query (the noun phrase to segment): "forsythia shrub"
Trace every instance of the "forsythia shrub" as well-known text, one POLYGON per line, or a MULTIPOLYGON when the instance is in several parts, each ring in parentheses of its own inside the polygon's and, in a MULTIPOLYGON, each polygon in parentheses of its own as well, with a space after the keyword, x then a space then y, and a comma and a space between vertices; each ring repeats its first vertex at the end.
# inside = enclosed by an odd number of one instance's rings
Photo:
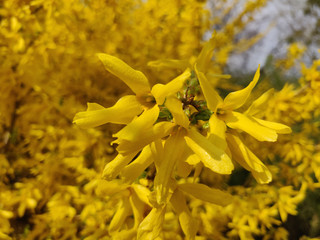
MULTIPOLYGON (((303 65, 299 85, 287 84, 279 91, 263 89, 267 84, 254 91, 260 77, 260 66, 244 88, 235 85, 223 71, 230 54, 248 48, 264 36, 257 35, 249 39, 243 38, 241 34, 254 15, 267 1, 248 1, 242 6, 241 11, 227 22, 223 20, 233 9, 225 0, 214 1, 211 12, 204 1, 154 0, 145 1, 131 0, 57 0, 53 1, 31 0, 5 0, 0 3, 0 134, 0 239, 273 239, 289 239, 290 233, 285 226, 288 216, 297 214, 297 205, 305 199, 306 191, 318 188, 320 177, 319 133, 320 77, 319 60, 315 60, 310 67, 303 65), (216 30, 207 42, 202 39, 212 29, 216 30)), ((276 63, 289 69, 303 53, 303 47, 294 43, 289 49, 287 58, 276 63)))

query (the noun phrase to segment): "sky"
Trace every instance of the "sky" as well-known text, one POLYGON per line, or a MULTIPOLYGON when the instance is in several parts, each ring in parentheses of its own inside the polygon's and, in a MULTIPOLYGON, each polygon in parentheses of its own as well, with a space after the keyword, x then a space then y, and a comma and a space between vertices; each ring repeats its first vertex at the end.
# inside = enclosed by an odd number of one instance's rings
MULTIPOLYGON (((312 39, 312 31, 315 27, 316 21, 315 17, 305 15, 304 11, 307 0, 272 0, 255 15, 255 19, 247 28, 244 34, 251 34, 255 32, 265 32, 271 25, 270 29, 264 37, 264 38, 247 52, 241 54, 233 55, 228 62, 228 68, 232 71, 238 71, 247 72, 253 71, 257 68, 258 64, 264 65, 267 59, 270 54, 274 55, 275 57, 284 55, 288 45, 287 40, 289 36, 293 35, 295 31, 300 31, 304 35, 299 38, 312 39)), ((303 60, 309 65, 311 61, 309 56, 315 54, 319 57, 317 50, 320 48, 316 43, 312 43, 309 48, 307 55, 303 60)), ((320 16, 319 8, 317 10, 318 16, 320 16)))

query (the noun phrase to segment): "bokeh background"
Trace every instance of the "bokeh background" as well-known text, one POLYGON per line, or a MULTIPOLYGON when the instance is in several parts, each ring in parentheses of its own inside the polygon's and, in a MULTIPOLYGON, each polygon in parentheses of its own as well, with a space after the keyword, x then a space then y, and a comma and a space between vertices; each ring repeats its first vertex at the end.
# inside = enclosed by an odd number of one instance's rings
MULTIPOLYGON (((276 88, 275 97, 268 102, 264 118, 289 124, 294 131, 293 135, 281 138, 277 144, 259 144, 248 137, 247 142, 255 153, 271 168, 275 179, 268 185, 258 185, 245 170, 238 168, 230 177, 220 177, 203 171, 199 181, 211 186, 223 188, 236 196, 235 203, 223 208, 190 199, 190 210, 199 223, 198 239, 312 239, 320 236, 320 196, 318 180, 320 176, 319 131, 320 74, 319 70, 320 24, 320 2, 316 0, 264 0, 260 1, 222 0, 210 1, 182 0, 1 0, 0 5, 0 239, 125 239, 121 234, 121 228, 115 230, 108 228, 116 210, 115 206, 123 196, 116 190, 122 187, 117 183, 108 183, 100 178, 104 165, 113 159, 116 153, 114 146, 110 146, 112 135, 122 127, 110 124, 84 131, 71 123, 76 112, 85 111, 87 102, 95 102, 107 107, 131 91, 114 76, 105 71, 95 54, 101 52, 117 56, 134 68, 143 72, 152 83, 166 83, 184 70, 167 66, 152 66, 148 62, 163 59, 177 59, 189 62, 198 55, 204 43, 215 31, 216 43, 211 69, 215 74, 231 74, 231 79, 212 77, 211 82, 223 95, 248 84, 259 63, 262 69, 261 81, 255 92, 256 97, 269 88, 276 88)), ((174 213, 168 211, 162 237, 166 239, 185 239, 174 213)), ((131 225, 129 216, 121 227, 131 225)))

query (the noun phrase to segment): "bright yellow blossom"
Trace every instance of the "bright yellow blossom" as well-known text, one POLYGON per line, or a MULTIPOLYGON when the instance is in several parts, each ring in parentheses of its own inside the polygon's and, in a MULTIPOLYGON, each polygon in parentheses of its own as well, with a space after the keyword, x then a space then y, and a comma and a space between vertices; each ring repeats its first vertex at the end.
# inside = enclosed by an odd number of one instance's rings
MULTIPOLYGON (((22 1, 3 0, 0 5, 0 216, 0 239, 56 239, 85 240, 162 239, 267 239, 283 240, 292 238, 290 215, 310 213, 306 222, 310 236, 318 230, 317 221, 319 215, 315 209, 320 177, 319 137, 320 133, 319 60, 314 60, 310 66, 302 66, 299 82, 287 82, 281 91, 271 90, 261 94, 270 87, 279 88, 278 82, 286 79, 282 71, 272 67, 272 60, 265 65, 266 80, 255 91, 251 91, 248 98, 237 90, 242 89, 222 73, 231 55, 249 48, 265 34, 247 37, 244 31, 256 12, 269 1, 233 1, 217 0, 212 4, 197 0, 131 0, 101 1, 57 0, 53 1, 37 0, 22 1), (70 124, 76 112, 81 110, 89 98, 88 109, 75 115, 74 122, 84 130, 70 124), (277 135, 290 131, 278 122, 292 126, 293 134, 277 135), (213 28, 216 32, 208 42, 202 42, 213 28), (124 83, 128 86, 129 96, 123 96, 124 83), (276 71, 277 79, 271 79, 270 68, 276 71), (229 96, 222 100, 217 89, 229 96), (92 128, 106 123, 112 123, 97 129, 92 128), (249 99, 257 99, 250 106, 249 99), (251 124, 258 131, 248 128, 251 124)), ((287 58, 274 63, 283 69, 297 63, 307 48, 293 43, 288 50, 287 58)), ((246 92, 256 84, 250 83, 248 87, 239 91, 246 92)))

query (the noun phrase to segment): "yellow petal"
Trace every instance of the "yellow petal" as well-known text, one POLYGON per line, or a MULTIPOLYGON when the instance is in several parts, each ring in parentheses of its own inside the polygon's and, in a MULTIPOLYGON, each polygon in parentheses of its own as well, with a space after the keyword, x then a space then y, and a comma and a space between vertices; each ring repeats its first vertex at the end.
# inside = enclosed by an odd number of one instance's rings
POLYGON ((132 89, 132 91, 138 95, 142 95, 146 94, 150 92, 150 88, 148 80, 144 74, 142 72, 135 70, 118 58, 107 54, 102 53, 98 53, 97 55, 104 65, 106 69, 107 70, 116 76, 132 89))
POLYGON ((129 162, 135 157, 138 152, 139 151, 135 151, 125 156, 119 153, 112 161, 107 164, 106 165, 103 171, 102 177, 105 179, 110 180, 114 179, 129 162))
POLYGON ((184 151, 182 155, 179 159, 177 163, 176 172, 177 175, 184 178, 187 178, 191 172, 193 168, 193 167, 191 164, 187 163, 187 159, 192 155, 196 156, 196 159, 197 157, 199 162, 200 160, 192 151, 187 145, 184 139, 182 149, 183 147, 184 151))
POLYGON ((255 156, 251 159, 249 155, 250 150, 245 146, 235 131, 233 134, 227 134, 229 146, 232 153, 232 155, 235 159, 235 160, 239 159, 240 161, 239 163, 249 171, 253 170, 257 172, 262 172, 264 171, 263 166, 264 165, 254 154, 251 156, 255 156))
POLYGON ((117 151, 125 155, 135 151, 139 151, 147 145, 156 140, 168 136, 176 125, 176 124, 169 122, 160 122, 149 128, 141 129, 141 132, 134 138, 130 141, 119 139, 115 140, 114 142, 119 144, 117 148, 117 151))
POLYGON ((162 160, 163 159, 164 151, 164 146, 165 140, 159 139, 157 139, 151 143, 150 146, 150 147, 156 168, 159 168, 162 160))
POLYGON ((193 179, 193 182, 197 181, 196 180, 200 175, 203 169, 204 164, 201 162, 200 162, 196 164, 195 167, 193 179))
POLYGON ((176 189, 171 198, 170 201, 173 207, 174 211, 178 214, 180 225, 186 237, 186 239, 194 239, 198 229, 198 222, 192 217, 190 212, 186 203, 186 199, 183 193, 178 189, 176 189))
POLYGON ((179 129, 176 133, 172 135, 166 140, 163 151, 163 158, 160 163, 156 176, 154 180, 154 189, 156 193, 156 200, 159 205, 166 204, 169 199, 169 189, 173 187, 170 185, 170 179, 174 176, 172 176, 176 163, 181 156, 184 150, 183 148, 184 144, 184 138, 183 138, 186 133, 186 129, 179 129))
POLYGON ((283 203, 279 204, 278 205, 278 206, 280 217, 282 221, 282 222, 286 222, 288 214, 287 211, 286 211, 283 203))
POLYGON ((272 180, 272 175, 268 168, 266 166, 262 166, 264 167, 264 171, 262 172, 257 172, 253 171, 251 172, 256 181, 260 184, 267 184, 271 182, 272 180))
POLYGON ((181 126, 187 129, 189 125, 189 120, 187 116, 183 110, 183 106, 182 102, 175 97, 171 96, 172 97, 168 97, 165 103, 165 106, 168 108, 172 115, 176 124, 181 126))
POLYGON ((251 93, 252 89, 254 88, 258 81, 260 76, 260 64, 255 74, 253 79, 247 87, 241 90, 233 92, 228 94, 224 100, 222 107, 223 109, 230 110, 234 110, 239 108, 246 102, 248 98, 251 93))
POLYGON ((148 197, 150 193, 150 190, 148 188, 138 184, 132 184, 131 186, 137 195, 140 200, 147 205, 151 207, 151 204, 148 197))
POLYGON ((74 118, 73 123, 83 128, 87 128, 99 126, 106 123, 127 124, 132 121, 133 118, 142 112, 143 109, 141 105, 137 100, 135 96, 130 95, 120 98, 115 105, 109 108, 105 108, 98 104, 94 103, 88 103, 88 107, 87 111, 77 113, 74 118))
POLYGON ((119 180, 117 179, 116 179, 112 181, 107 181, 102 179, 98 179, 97 181, 92 180, 87 184, 85 186, 85 191, 88 192, 92 191, 94 190, 97 195, 97 196, 102 197, 111 196, 118 193, 123 192, 130 186, 126 184, 125 184, 119 180))
POLYGON ((214 35, 210 40, 205 43, 196 61, 197 66, 199 71, 205 73, 207 72, 208 65, 210 62, 213 54, 214 46, 215 48, 214 39, 214 35))
POLYGON ((192 166, 185 161, 185 158, 181 157, 177 163, 176 172, 176 173, 179 177, 186 178, 189 176, 193 168, 192 166))
POLYGON ((193 153, 194 154, 190 154, 186 159, 186 162, 191 165, 195 165, 201 162, 201 159, 197 156, 199 155, 197 155, 193 153))
POLYGON ((195 183, 184 183, 178 185, 178 189, 198 199, 215 204, 222 206, 226 206, 231 203, 233 199, 231 194, 230 196, 230 194, 217 189, 213 189, 207 186, 207 185, 195 183))
POLYGON ((165 85, 161 84, 157 84, 153 86, 151 92, 152 94, 155 98, 158 105, 162 105, 163 104, 166 97, 170 95, 174 94, 181 90, 186 80, 191 76, 191 72, 190 69, 186 69, 183 73, 165 85))
POLYGON ((221 149, 216 146, 206 138, 199 133, 195 129, 191 129, 188 134, 185 138, 187 145, 191 148, 194 153, 198 155, 204 165, 205 166, 215 172, 222 174, 230 174, 234 167, 231 160, 227 154, 221 149))
POLYGON ((134 217, 134 224, 133 228, 137 228, 144 218, 145 209, 145 205, 140 199, 135 191, 132 191, 132 192, 129 199, 130 201, 130 202, 134 217))
MULTIPOLYGON (((96 103, 87 103, 88 109, 87 107, 87 111, 92 111, 105 109, 104 107, 96 103)), ((132 96, 128 95, 129 96, 126 96, 123 98, 128 97, 134 97, 136 96, 132 96)), ((123 99, 120 98, 117 103, 121 100, 122 101, 125 99, 121 98, 123 99)))
POLYGON ((186 60, 167 59, 166 59, 164 59, 160 60, 152 61, 148 62, 148 66, 161 69, 165 68, 168 69, 168 68, 184 70, 187 68, 191 67, 190 66, 189 62, 186 60))
MULTIPOLYGON (((135 239, 135 238, 137 234, 137 229, 135 228, 130 228, 132 229, 124 230, 123 230, 119 232, 115 232, 112 234, 111 235, 111 239, 114 240, 130 240, 135 239)), ((88 237, 87 239, 89 240, 88 237)))
POLYGON ((156 104, 154 107, 143 112, 140 116, 135 119, 125 127, 115 134, 113 136, 121 139, 129 141, 133 141, 140 137, 141 133, 147 129, 145 128, 151 127, 156 121, 159 115, 159 108, 156 104))
POLYGON ((270 171, 269 170, 260 160, 254 153, 252 153, 250 149, 245 146, 237 134, 238 133, 235 133, 231 134, 227 134, 227 137, 229 148, 232 153, 233 158, 242 166, 249 171, 251 171, 254 177, 257 181, 259 184, 268 183, 272 180, 272 176, 270 171))
POLYGON ((247 115, 254 116, 260 113, 265 111, 266 106, 267 102, 272 94, 274 93, 274 89, 270 89, 259 97, 259 98, 254 101, 245 113, 247 115))
POLYGON ((108 229, 110 233, 117 231, 119 231, 123 225, 123 224, 127 217, 131 215, 132 213, 130 205, 129 199, 125 198, 123 198, 119 205, 117 210, 110 223, 108 229))
POLYGON ((209 120, 210 131, 208 137, 209 141, 210 141, 216 145, 219 148, 223 150, 225 150, 227 146, 226 140, 225 138, 226 126, 224 122, 225 121, 220 120, 215 114, 212 114, 209 120))
POLYGON ((209 71, 206 75, 206 76, 209 80, 209 83, 211 79, 217 79, 215 78, 222 79, 230 79, 231 77, 231 75, 227 74, 217 74, 210 72, 209 71))
POLYGON ((237 112, 233 112, 226 116, 225 122, 226 122, 228 127, 235 129, 239 129, 246 132, 255 138, 260 141, 264 141, 275 142, 277 139, 277 134, 275 130, 266 127, 261 125, 254 119, 250 116, 247 116, 243 114, 237 112))
POLYGON ((283 124, 269 121, 267 121, 253 117, 254 121, 255 120, 261 125, 274 130, 278 133, 283 134, 288 134, 292 132, 291 128, 283 124))
POLYGON ((162 231, 162 227, 166 208, 167 207, 163 206, 159 208, 153 208, 150 212, 144 219, 139 226, 137 233, 137 239, 142 240, 146 240, 155 239, 159 236, 162 231))
POLYGON ((203 94, 207 103, 208 108, 212 111, 215 112, 217 108, 217 105, 222 102, 222 100, 218 93, 216 92, 209 82, 204 74, 197 69, 197 65, 195 65, 195 71, 199 81, 203 94))
POLYGON ((125 168, 121 171, 121 175, 125 180, 126 182, 130 182, 130 183, 137 179, 142 173, 153 161, 151 150, 149 145, 145 147, 137 158, 128 165, 124 167, 125 168))

